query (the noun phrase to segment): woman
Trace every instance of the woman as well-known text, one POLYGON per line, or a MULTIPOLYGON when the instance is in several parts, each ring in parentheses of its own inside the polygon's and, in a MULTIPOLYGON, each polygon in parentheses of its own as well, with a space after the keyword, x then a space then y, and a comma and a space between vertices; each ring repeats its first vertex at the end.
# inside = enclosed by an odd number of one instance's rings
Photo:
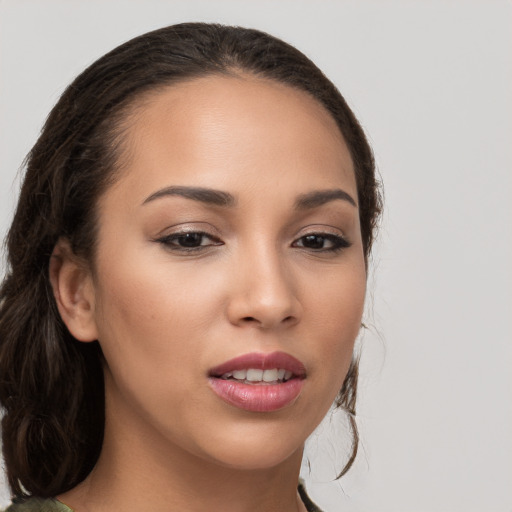
MULTIPOLYGON (((0 358, 3 450, 9 482, 17 503, 8 510, 185 510, 282 511, 317 510, 297 483, 304 442, 334 402, 354 415, 358 366, 351 353, 361 324, 368 261, 380 204, 371 150, 358 123, 336 88, 302 53, 279 40, 255 30, 204 24, 181 24, 148 33, 118 47, 90 66, 71 84, 52 111, 28 159, 25 180, 7 241, 9 266, 0 294, 0 358)), ((357 433, 352 415, 354 441, 346 472, 357 453, 357 433)))

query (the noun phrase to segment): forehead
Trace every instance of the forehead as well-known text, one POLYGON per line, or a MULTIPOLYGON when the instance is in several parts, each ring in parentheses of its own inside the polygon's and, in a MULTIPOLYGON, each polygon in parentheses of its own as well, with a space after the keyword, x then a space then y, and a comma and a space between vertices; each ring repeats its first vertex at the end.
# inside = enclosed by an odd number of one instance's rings
POLYGON ((352 159, 342 135, 333 117, 320 103, 307 93, 277 82, 248 75, 236 76, 210 76, 172 85, 151 93, 137 106, 125 133, 126 177, 142 190, 169 180, 176 184, 208 186, 219 186, 225 181, 232 188, 242 181, 246 184, 252 180, 256 183, 292 177, 299 189, 302 181, 315 177, 318 187, 338 186, 341 180, 355 191, 355 183, 352 159))

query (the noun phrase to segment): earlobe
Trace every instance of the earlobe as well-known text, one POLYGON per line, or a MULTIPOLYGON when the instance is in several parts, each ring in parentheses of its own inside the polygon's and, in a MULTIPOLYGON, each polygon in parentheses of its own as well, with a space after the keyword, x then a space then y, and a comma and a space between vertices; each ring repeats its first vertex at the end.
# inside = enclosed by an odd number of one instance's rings
POLYGON ((87 264, 74 254, 68 241, 60 238, 55 246, 49 262, 49 276, 55 300, 61 317, 71 334, 79 341, 88 342, 96 340, 98 337, 95 314, 94 288, 90 271, 87 264))

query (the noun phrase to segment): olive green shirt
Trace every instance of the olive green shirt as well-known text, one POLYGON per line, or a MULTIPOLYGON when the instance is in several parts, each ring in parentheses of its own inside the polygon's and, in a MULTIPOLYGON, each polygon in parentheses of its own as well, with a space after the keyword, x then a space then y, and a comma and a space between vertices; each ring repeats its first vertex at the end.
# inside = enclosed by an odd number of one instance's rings
POLYGON ((12 503, 4 512, 73 512, 71 509, 56 499, 47 499, 37 498, 33 497, 21 502, 12 503))
MULTIPOLYGON (((56 499, 45 499, 33 497, 23 501, 11 504, 4 512, 73 512, 73 510, 56 499)), ((306 493, 304 486, 300 483, 298 490, 301 498, 308 512, 322 512, 310 499, 306 493)))

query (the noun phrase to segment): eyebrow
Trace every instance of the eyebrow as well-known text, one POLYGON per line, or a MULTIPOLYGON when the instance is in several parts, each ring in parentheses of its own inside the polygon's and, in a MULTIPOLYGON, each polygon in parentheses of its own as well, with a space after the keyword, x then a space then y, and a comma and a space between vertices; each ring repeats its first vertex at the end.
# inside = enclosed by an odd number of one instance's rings
POLYGON ((350 194, 341 189, 329 189, 327 190, 322 190, 310 192, 299 196, 298 197, 295 202, 295 209, 300 210, 315 208, 332 201, 337 200, 341 200, 346 201, 357 208, 357 204, 350 194))
POLYGON ((173 196, 178 196, 212 205, 224 207, 233 207, 236 203, 234 196, 226 192, 221 191, 208 188, 184 186, 171 186, 159 190, 147 197, 142 204, 146 204, 150 202, 164 197, 173 196))
MULTIPOLYGON (((169 186, 154 192, 143 201, 143 205, 155 200, 165 197, 172 196, 177 196, 217 206, 226 207, 231 207, 236 205, 236 199, 232 194, 222 191, 208 188, 185 186, 169 186)), ((330 189, 310 192, 297 197, 294 207, 298 210, 311 209, 318 207, 335 200, 342 200, 346 201, 357 208, 357 204, 350 194, 341 189, 330 189)))

